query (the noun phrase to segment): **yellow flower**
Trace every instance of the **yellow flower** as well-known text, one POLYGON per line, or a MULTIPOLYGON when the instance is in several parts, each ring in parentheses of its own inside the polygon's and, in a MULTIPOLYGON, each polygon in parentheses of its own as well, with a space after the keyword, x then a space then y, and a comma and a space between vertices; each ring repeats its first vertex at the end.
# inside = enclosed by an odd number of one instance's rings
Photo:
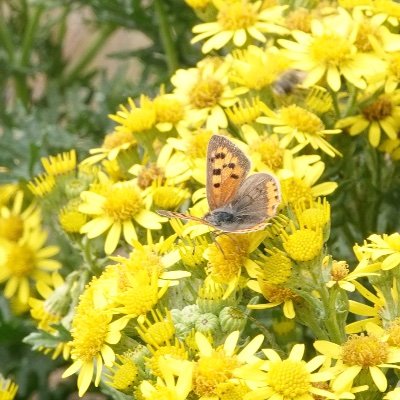
POLYGON ((275 47, 268 47, 265 49, 251 45, 244 49, 236 49, 226 57, 227 61, 231 62, 230 81, 239 85, 253 90, 260 91, 265 88, 271 86, 283 72, 291 67, 291 62, 288 58, 282 51, 275 47))
POLYGON ((383 94, 375 98, 368 99, 366 103, 358 103, 359 114, 357 115, 344 118, 338 121, 336 125, 339 128, 348 128, 350 136, 357 135, 367 131, 370 144, 374 147, 378 147, 381 141, 382 132, 386 133, 389 139, 395 140, 397 137, 397 132, 400 126, 400 91, 395 92, 383 94))
POLYGON ((251 158, 255 170, 261 172, 270 171, 274 173, 283 168, 284 158, 284 154, 291 151, 284 148, 280 142, 277 134, 267 135, 259 135, 255 129, 249 125, 242 125, 241 130, 245 141, 248 145, 248 149, 246 152, 251 158))
POLYGON ((291 32, 295 41, 283 39, 278 40, 279 44, 288 50, 287 55, 294 60, 294 68, 307 72, 307 76, 304 82, 305 85, 310 86, 316 84, 325 78, 328 85, 334 92, 340 89, 342 76, 349 82, 358 88, 365 89, 366 83, 363 77, 372 71, 375 75, 383 68, 383 64, 375 55, 359 53, 355 44, 357 36, 358 26, 353 20, 350 14, 343 8, 338 7, 335 14, 328 15, 324 18, 311 20, 311 33, 296 31, 291 32))
POLYGON ((274 117, 259 117, 256 121, 261 123, 274 126, 273 131, 280 135, 284 135, 281 141, 283 147, 288 147, 294 138, 298 144, 293 149, 294 152, 298 152, 309 144, 311 145, 314 150, 320 149, 332 157, 342 154, 332 146, 324 137, 326 135, 341 133, 341 129, 326 129, 321 119, 315 114, 307 110, 296 105, 292 105, 281 108, 274 117))
POLYGON ((261 349, 268 360, 240 368, 234 373, 237 377, 247 379, 256 388, 244 396, 244 400, 265 400, 269 399, 274 400, 312 400, 319 396, 330 398, 333 395, 329 391, 316 387, 314 384, 325 382, 331 379, 333 375, 332 372, 327 370, 318 372, 313 372, 323 364, 325 357, 318 356, 313 358, 307 363, 302 360, 305 350, 305 346, 301 344, 297 344, 293 346, 288 359, 282 360, 278 353, 271 349, 261 349))
POLYGON ((330 280, 325 285, 330 288, 336 285, 343 289, 348 291, 353 292, 356 288, 353 282, 361 277, 379 275, 375 272, 381 268, 379 263, 370 264, 367 259, 362 259, 354 269, 350 273, 348 264, 344 261, 337 261, 333 260, 331 263, 331 270, 330 272, 331 276, 330 280))
POLYGON ((49 273, 58 269, 62 266, 58 261, 49 259, 59 252, 59 248, 56 246, 43 247, 48 237, 47 233, 37 228, 30 231, 29 234, 22 238, 17 242, 13 242, 5 240, 0 241, 0 282, 7 282, 4 291, 5 298, 10 298, 17 294, 18 298, 21 303, 27 303, 30 295, 30 286, 32 282, 50 282, 50 277, 49 273))
MULTIPOLYGON (((39 329, 49 333, 56 339, 59 335, 59 331, 52 326, 59 324, 68 311, 70 304, 70 298, 67 293, 71 288, 56 271, 51 276, 51 283, 47 283, 39 281, 36 286, 37 291, 42 299, 32 298, 29 299, 30 312, 33 319, 37 321, 37 325, 39 329)), ((61 354, 66 361, 69 357, 70 353, 70 344, 65 342, 60 338, 58 344, 51 347, 45 347, 39 348, 46 354, 52 351, 52 359, 56 359, 61 354)))
POLYGON ((154 106, 156 114, 156 129, 163 133, 169 132, 175 129, 178 133, 187 129, 186 126, 187 125, 185 105, 183 100, 175 94, 165 94, 163 88, 160 93, 153 101, 154 106))
POLYGON ((175 333, 175 328, 172 319, 171 314, 167 309, 165 318, 159 310, 151 310, 152 322, 147 315, 144 320, 138 321, 138 325, 137 330, 140 336, 144 342, 153 346, 160 346, 166 344, 170 344, 173 340, 175 333))
POLYGON ((400 388, 397 388, 387 393, 383 398, 385 400, 398 400, 400 397, 400 388))
POLYGON ((315 230, 300 226, 300 229, 295 229, 293 225, 290 233, 284 231, 281 235, 283 247, 289 257, 296 262, 304 262, 313 260, 321 253, 324 242, 322 232, 320 228, 315 230))
POLYGON ((191 361, 179 360, 168 357, 160 358, 160 365, 162 373, 162 376, 157 378, 157 382, 153 385, 147 380, 142 381, 140 386, 141 396, 146 400, 186 400, 192 388, 192 381, 194 365, 191 361))
POLYGON ((138 379, 139 368, 136 364, 132 353, 128 351, 123 355, 116 354, 117 361, 115 361, 111 369, 109 374, 105 374, 109 380, 105 383, 110 386, 124 392, 132 393, 133 387, 136 383, 138 379))
POLYGON ((239 331, 234 331, 226 339, 224 344, 214 349, 207 338, 201 332, 196 332, 195 338, 198 349, 198 360, 195 367, 193 381, 193 392, 201 399, 215 398, 219 385, 224 384, 234 377, 236 369, 242 366, 257 360, 254 355, 258 350, 264 339, 263 335, 255 336, 238 354, 236 348, 239 338, 239 331))
POLYGON ((128 132, 134 135, 141 132, 150 130, 156 124, 156 114, 154 104, 146 96, 142 95, 140 98, 140 107, 137 107, 132 98, 128 98, 129 107, 122 105, 119 106, 120 110, 115 114, 110 114, 108 117, 120 125, 116 128, 117 131, 122 130, 123 133, 128 132))
POLYGON ((146 204, 149 208, 157 197, 161 202, 163 193, 168 199, 168 190, 173 193, 175 191, 176 199, 169 199, 173 203, 179 203, 171 207, 165 207, 156 202, 156 207, 164 209, 173 209, 180 205, 185 199, 189 197, 189 193, 181 188, 190 178, 192 174, 187 156, 182 152, 178 152, 169 144, 165 144, 159 152, 156 162, 144 165, 140 164, 133 165, 128 171, 137 177, 134 180, 141 189, 145 190, 146 204))
POLYGON ((295 157, 289 152, 284 152, 283 168, 276 172, 281 184, 284 203, 294 203, 312 197, 318 197, 325 196, 333 192, 339 185, 335 182, 325 182, 317 184, 316 183, 322 175, 326 166, 317 155, 306 155, 295 157))
POLYGON ((230 107, 238 101, 238 95, 244 92, 244 88, 236 88, 232 89, 229 85, 228 71, 230 67, 228 63, 215 62, 213 59, 206 59, 198 64, 197 68, 192 68, 185 70, 179 69, 170 80, 175 87, 175 93, 183 98, 188 106, 188 111, 187 118, 193 125, 198 126, 205 122, 206 128, 211 130, 212 132, 217 133, 219 127, 224 128, 228 127, 228 121, 223 108, 230 107))
POLYGON ((136 146, 137 142, 132 132, 127 128, 119 127, 119 129, 115 130, 111 133, 107 134, 104 139, 102 146, 98 148, 95 148, 88 150, 91 155, 82 161, 82 165, 88 165, 95 164, 105 159, 112 161, 116 159, 121 151, 130 149, 136 146))
MULTIPOLYGON (((353 300, 349 300, 349 312, 358 315, 369 318, 367 318, 350 323, 346 327, 346 332, 347 334, 362 332, 365 328, 366 324, 371 322, 381 324, 381 316, 384 311, 384 308, 388 306, 382 293, 378 288, 374 286, 376 294, 367 289, 357 281, 353 281, 353 284, 359 294, 369 301, 373 303, 372 306, 359 302, 353 300)), ((392 288, 390 292, 394 300, 397 301, 397 291, 392 288)))
POLYGON ((257 261, 257 263, 260 267, 259 278, 260 278, 274 285, 278 285, 287 282, 292 273, 292 262, 285 253, 277 249, 270 250, 266 250, 269 255, 261 255, 257 261))
POLYGON ((181 138, 171 138, 167 141, 172 147, 180 152, 188 163, 190 168, 188 170, 193 178, 198 182, 205 185, 206 181, 206 157, 207 147, 212 134, 211 130, 204 130, 200 129, 187 134, 181 135, 181 138))
POLYGON ((268 303, 262 304, 250 304, 246 306, 250 309, 255 309, 259 310, 276 307, 277 306, 283 304, 283 312, 286 318, 293 319, 295 316, 295 311, 293 301, 300 297, 292 291, 292 290, 281 285, 272 284, 262 279, 256 280, 250 280, 247 284, 248 287, 254 291, 263 295, 266 300, 268 300, 268 303))
POLYGON ((224 298, 227 298, 237 287, 243 266, 247 271, 250 276, 255 277, 258 266, 254 261, 249 258, 249 254, 252 253, 266 236, 264 231, 240 235, 222 235, 215 239, 215 243, 211 244, 206 251, 204 256, 208 261, 208 270, 211 279, 219 283, 228 285, 224 298))
POLYGON ((397 161, 400 160, 400 139, 395 138, 397 139, 384 139, 378 149, 383 152, 390 157, 393 161, 397 161))
POLYGON ((368 239, 369 242, 365 242, 363 246, 358 246, 358 251, 365 255, 373 261, 377 261, 381 262, 382 270, 389 270, 399 266, 400 264, 400 234, 396 232, 390 235, 385 234, 381 235, 374 234, 369 236, 368 239))
POLYGON ((30 181, 27 186, 32 193, 36 196, 39 197, 43 197, 47 194, 51 192, 55 185, 55 179, 53 175, 49 175, 45 173, 42 174, 37 176, 30 181))
POLYGON ((104 247, 106 254, 110 254, 116 249, 122 233, 127 243, 132 243, 132 240, 137 239, 136 229, 132 220, 146 229, 161 229, 161 223, 165 219, 146 209, 141 192, 132 182, 120 182, 108 186, 108 190, 103 194, 99 194, 92 191, 84 191, 81 196, 83 202, 79 207, 80 212, 95 217, 81 228, 81 233, 87 234, 89 239, 97 237, 108 231, 105 242, 104 247))
POLYGON ((198 25, 193 28, 193 33, 199 34, 192 39, 192 44, 209 37, 202 47, 203 53, 207 53, 214 49, 220 49, 232 41, 235 46, 240 47, 244 45, 249 38, 266 43, 266 38, 262 32, 281 34, 285 34, 287 30, 278 24, 284 10, 286 6, 277 6, 263 9, 261 0, 253 3, 247 0, 240 1, 228 2, 223 1, 216 3, 218 10, 217 21, 198 25))
POLYGON ((76 166, 76 150, 71 150, 71 151, 58 154, 56 156, 42 157, 41 160, 43 167, 48 175, 57 176, 66 174, 71 172, 75 170, 76 166))
POLYGON ((378 339, 376 336, 352 335, 348 339, 342 346, 328 341, 315 341, 314 346, 319 352, 328 357, 338 360, 334 368, 339 375, 334 379, 332 386, 334 390, 339 390, 346 387, 351 384, 358 374, 362 371, 368 371, 373 381, 381 392, 385 391, 387 387, 387 380, 385 375, 380 368, 397 368, 394 364, 400 362, 400 350, 389 346, 386 341, 378 339))
POLYGON ((18 190, 18 184, 12 183, 8 183, 10 184, 1 184, 0 187, 0 207, 9 203, 9 202, 16 193, 18 190))
MULTIPOLYGON (((71 333, 72 337, 71 348, 71 358, 74 362, 63 374, 63 378, 67 377, 79 371, 78 380, 79 396, 83 396, 90 384, 94 374, 94 370, 96 365, 95 386, 99 386, 103 365, 111 367, 115 359, 115 353, 110 345, 116 344, 120 341, 121 335, 121 330, 126 326, 128 319, 124 317, 113 321, 113 312, 107 308, 95 308, 93 301, 93 295, 92 286, 88 286, 79 301, 72 323, 71 333)), ((97 280, 93 280, 91 285, 96 285, 97 280)))
POLYGON ((23 191, 17 191, 13 200, 13 202, 8 208, 6 205, 0 206, 0 237, 12 241, 18 241, 31 230, 37 228, 41 222, 41 214, 40 210, 34 202, 33 202, 25 208, 23 203, 24 195, 23 191))
POLYGON ((15 397, 18 390, 18 385, 17 385, 9 379, 4 379, 1 374, 0 377, 0 400, 13 400, 15 397))

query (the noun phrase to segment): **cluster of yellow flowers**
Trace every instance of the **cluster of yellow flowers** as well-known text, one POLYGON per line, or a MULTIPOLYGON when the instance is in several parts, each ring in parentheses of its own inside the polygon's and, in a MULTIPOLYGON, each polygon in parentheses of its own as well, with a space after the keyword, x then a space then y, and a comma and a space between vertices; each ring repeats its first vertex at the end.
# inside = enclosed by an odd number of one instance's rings
POLYGON ((341 183, 324 179, 326 160, 342 156, 346 135, 367 135, 370 146, 386 154, 387 163, 400 160, 400 61, 399 4, 386 0, 326 2, 308 2, 309 9, 276 4, 266 0, 185 0, 205 22, 194 27, 194 43, 202 41, 204 54, 217 50, 224 56, 207 55, 193 68, 177 70, 171 79, 173 89, 167 93, 164 86, 153 100, 143 94, 138 102, 130 98, 110 118, 117 123, 99 148, 89 150, 91 154, 78 165, 75 150, 41 160, 45 171, 27 185, 36 200, 28 205, 20 188, 10 184, 0 187, 0 282, 5 282, 4 293, 21 310, 29 309, 39 331, 54 336, 54 344, 27 339, 35 348, 57 357, 61 354, 70 364, 63 377, 78 373, 79 396, 83 396, 92 382, 137 400, 171 399, 230 400, 400 399, 395 370, 400 368, 400 234, 370 235, 363 244, 354 246, 355 267, 334 259, 327 249, 331 226, 331 209, 326 197, 341 183), (207 145, 213 134, 227 135, 252 161, 252 172, 269 172, 278 178, 283 196, 278 213, 264 230, 241 234, 213 234, 207 225, 162 217, 155 210, 186 211, 199 218, 208 212, 205 187, 207 145), (47 235, 42 227, 42 211, 70 245, 63 250, 76 258, 74 271, 64 271, 54 259, 59 247, 45 246, 47 235))

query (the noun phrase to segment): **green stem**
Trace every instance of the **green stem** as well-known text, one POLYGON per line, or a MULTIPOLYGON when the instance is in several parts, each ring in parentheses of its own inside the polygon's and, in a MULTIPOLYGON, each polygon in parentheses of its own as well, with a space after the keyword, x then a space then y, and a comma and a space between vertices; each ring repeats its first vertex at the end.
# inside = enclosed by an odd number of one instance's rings
POLYGON ((28 17, 28 23, 24 35, 21 48, 20 66, 23 67, 27 66, 29 63, 33 45, 34 41, 37 36, 36 34, 40 20, 42 14, 45 9, 43 5, 38 5, 34 10, 31 16, 28 17))
POLYGON ((165 51, 167 64, 170 76, 177 69, 178 65, 178 59, 176 50, 172 36, 171 25, 168 20, 162 0, 155 0, 154 4, 155 6, 155 11, 157 15, 159 23, 159 27, 160 39, 162 44, 165 51))
POLYGON ((6 51, 8 56, 8 62, 11 66, 13 64, 15 56, 14 51, 14 45, 12 40, 12 36, 7 28, 7 24, 5 20, 2 12, 0 10, 0 42, 6 51))
POLYGON ((314 283, 315 287, 317 287, 320 294, 323 305, 324 310, 327 317, 324 324, 328 333, 329 339, 338 344, 342 343, 342 335, 340 331, 337 319, 336 310, 336 301, 337 291, 333 291, 330 294, 321 275, 319 273, 318 277, 313 270, 311 273, 314 283))
POLYGON ((75 80, 87 66, 91 63, 101 47, 103 46, 106 41, 113 32, 115 30, 115 26, 110 25, 106 25, 101 28, 97 36, 88 47, 85 52, 81 57, 75 64, 69 72, 64 78, 62 84, 65 86, 67 86, 75 80))

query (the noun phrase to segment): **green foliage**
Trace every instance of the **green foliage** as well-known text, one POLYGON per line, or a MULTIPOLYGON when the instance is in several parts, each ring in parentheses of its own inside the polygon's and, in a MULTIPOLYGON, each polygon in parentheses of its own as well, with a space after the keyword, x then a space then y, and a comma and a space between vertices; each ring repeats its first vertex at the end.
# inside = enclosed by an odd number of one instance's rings
MULTIPOLYGON (((65 2, 54 0, 11 0, 1 5, 0 14, 0 101, 3 105, 0 110, 0 172, 0 183, 20 181, 25 182, 40 171, 40 157, 75 148, 79 154, 86 153, 88 148, 98 146, 112 125, 107 115, 130 96, 134 98, 141 93, 155 94, 177 67, 191 65, 199 58, 190 42, 190 29, 195 18, 194 13, 179 0, 145 2, 137 0, 124 0, 112 1, 100 0, 65 2), (93 61, 102 50, 111 36, 120 28, 130 31, 139 31, 147 37, 151 43, 148 47, 107 54, 107 57, 120 60, 120 67, 112 77, 103 66, 92 67, 93 61), (92 33, 80 56, 67 59, 63 53, 67 39, 66 35, 72 13, 80 13, 86 10, 90 16, 85 24, 90 26, 92 33), (129 76, 125 61, 137 60, 142 66, 138 76, 129 76)), ((35 392, 41 400, 59 400, 67 398, 77 388, 73 379, 59 381, 54 388, 48 388, 49 373, 55 369, 55 362, 39 352, 32 352, 29 344, 48 342, 52 337, 38 337, 32 332, 23 345, 21 340, 33 330, 33 326, 26 326, 26 318, 13 317, 6 302, 0 299, 0 373, 13 375, 19 386, 17 399, 26 399, 35 392)))

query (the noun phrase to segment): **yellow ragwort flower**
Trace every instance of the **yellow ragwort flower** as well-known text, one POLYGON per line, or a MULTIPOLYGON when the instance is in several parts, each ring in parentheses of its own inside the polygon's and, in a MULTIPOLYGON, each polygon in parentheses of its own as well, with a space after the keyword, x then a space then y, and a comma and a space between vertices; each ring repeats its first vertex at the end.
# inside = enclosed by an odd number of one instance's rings
POLYGON ((17 191, 12 202, 9 206, 5 205, 0 206, 0 238, 1 238, 16 242, 19 240, 31 230, 37 228, 41 222, 41 214, 40 210, 34 202, 25 207, 23 202, 24 198, 24 193, 21 191, 17 191))
POLYGON ((347 128, 350 135, 354 136, 365 132, 368 133, 369 142, 374 147, 378 147, 381 141, 382 133, 385 133, 389 139, 394 140, 397 138, 397 133, 400 126, 400 91, 389 93, 385 93, 379 96, 359 105, 359 114, 357 115, 346 117, 338 121, 336 125, 339 128, 347 128))
POLYGON ((341 78, 343 78, 358 88, 366 89, 366 80, 362 77, 372 73, 376 74, 383 68, 383 64, 378 57, 370 53, 359 53, 355 44, 359 26, 345 9, 338 7, 335 13, 319 19, 313 19, 311 23, 311 32, 291 31, 294 41, 285 39, 278 40, 279 44, 288 50, 287 55, 294 60, 294 68, 307 72, 304 84, 308 86, 318 84, 321 80, 326 79, 328 86, 334 91, 338 91, 342 86, 341 78))
MULTIPOLYGON (((92 286, 88 286, 80 297, 80 301, 76 309, 72 324, 71 333, 72 337, 71 348, 71 358, 74 362, 63 374, 63 378, 67 377, 79 371, 78 380, 79 396, 83 396, 87 390, 92 380, 96 366, 95 382, 95 386, 99 386, 103 365, 111 367, 115 359, 115 353, 111 346, 118 343, 121 337, 121 330, 126 326, 128 319, 123 317, 113 321, 113 311, 108 308, 96 308, 93 302, 93 293, 92 286)), ((91 285, 95 286, 97 281, 93 280, 91 285)))
POLYGON ((57 246, 44 246, 48 236, 46 232, 37 228, 30 231, 29 234, 22 238, 17 242, 13 242, 5 240, 0 240, 0 282, 7 282, 3 293, 7 299, 17 295, 20 302, 27 303, 30 295, 31 288, 31 284, 42 281, 45 282, 51 282, 50 273, 60 268, 61 264, 57 261, 50 258, 60 252, 57 246))
POLYGON ((216 396, 216 392, 220 386, 218 385, 224 384, 234 377, 236 369, 242 366, 257 360, 254 355, 260 347, 264 339, 263 335, 259 335, 255 337, 243 348, 237 353, 236 349, 239 338, 239 331, 234 331, 226 339, 224 344, 214 349, 207 338, 199 332, 196 333, 195 337, 198 348, 198 359, 194 370, 193 385, 193 392, 202 399, 212 398, 216 396))
POLYGON ((131 243, 138 238, 133 221, 146 229, 161 229, 161 223, 165 219, 146 209, 140 189, 130 182, 119 182, 108 186, 107 191, 103 194, 99 194, 92 191, 86 191, 81 194, 82 203, 79 207, 80 212, 94 217, 82 227, 80 232, 86 234, 90 240, 107 232, 104 248, 106 254, 111 254, 117 247, 122 233, 126 243, 131 243))
POLYGON ((306 347, 302 344, 297 344, 293 346, 288 359, 282 360, 278 353, 271 349, 261 349, 268 360, 246 366, 235 371, 235 376, 246 379, 254 384, 256 388, 244 396, 244 400, 259 400, 263 399, 280 400, 312 400, 319 396, 323 398, 331 398, 332 393, 326 390, 317 387, 315 384, 320 383, 324 383, 332 378, 333 374, 330 370, 315 372, 325 361, 325 356, 317 356, 306 363, 302 360, 304 353, 306 347))
POLYGON ((387 387, 387 379, 381 368, 398 368, 395 364, 400 361, 400 350, 389 346, 385 340, 379 339, 373 335, 366 336, 362 335, 351 335, 343 345, 339 345, 328 341, 315 341, 314 346, 319 352, 328 357, 338 360, 334 368, 339 375, 334 379, 332 386, 334 390, 339 390, 346 387, 353 382, 356 377, 361 371, 368 371, 373 381, 381 392, 385 391, 387 387))
POLYGON ((228 73, 230 66, 228 63, 220 62, 213 59, 205 59, 198 64, 197 68, 183 69, 177 70, 171 80, 175 88, 174 92, 185 100, 188 108, 187 113, 187 119, 195 126, 199 126, 204 123, 208 129, 217 134, 219 128, 226 128, 229 124, 223 108, 230 107, 238 101, 238 95, 243 93, 247 89, 241 87, 233 88, 229 87, 229 78, 228 73))
POLYGON ((1 374, 0 377, 0 400, 13 400, 15 397, 18 390, 18 385, 17 385, 9 379, 4 379, 1 374))
POLYGON ((274 117, 264 116, 258 118, 256 122, 274 126, 273 131, 282 136, 281 142, 283 147, 287 148, 293 139, 298 143, 292 150, 297 153, 309 144, 315 150, 320 149, 331 157, 342 154, 337 150, 325 139, 325 135, 337 134, 342 131, 339 129, 326 129, 321 119, 315 114, 294 104, 289 106, 281 108, 274 117))
POLYGON ((217 21, 197 25, 193 28, 193 32, 197 34, 192 40, 192 44, 207 38, 202 47, 203 53, 207 53, 214 49, 218 50, 232 41, 235 46, 240 47, 244 45, 248 39, 266 42, 265 32, 284 35, 283 34, 287 33, 287 29, 279 25, 282 13, 286 8, 286 6, 276 6, 262 9, 262 1, 251 2, 247 0, 240 1, 229 2, 223 1, 215 2, 218 10, 217 21))

